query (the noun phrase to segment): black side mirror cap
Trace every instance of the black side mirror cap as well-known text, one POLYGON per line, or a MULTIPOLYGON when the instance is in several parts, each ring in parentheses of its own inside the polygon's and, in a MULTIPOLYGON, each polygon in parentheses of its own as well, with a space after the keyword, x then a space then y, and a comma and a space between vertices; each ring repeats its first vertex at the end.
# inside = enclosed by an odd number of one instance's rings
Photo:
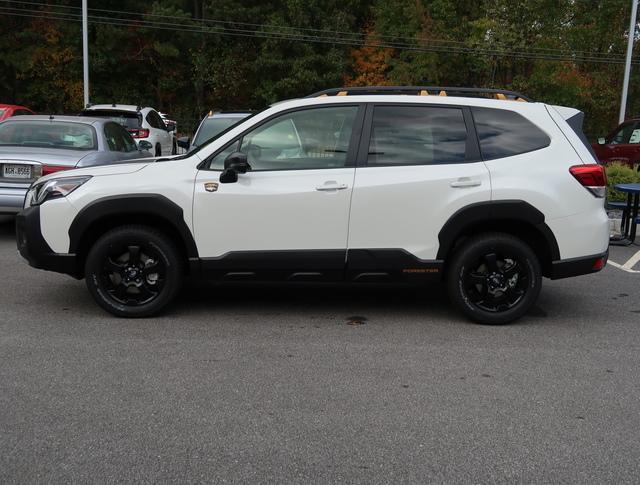
POLYGON ((150 142, 145 140, 141 140, 138 144, 138 149, 141 150, 150 150, 154 147, 153 146, 150 142))
POLYGON ((225 158, 224 165, 225 171, 230 169, 238 173, 243 174, 252 169, 248 162, 247 155, 241 152, 233 152, 225 158))
POLYGON ((224 184, 229 183, 234 183, 238 181, 238 173, 234 170, 231 168, 229 168, 224 170, 221 174, 219 178, 219 182, 224 184))

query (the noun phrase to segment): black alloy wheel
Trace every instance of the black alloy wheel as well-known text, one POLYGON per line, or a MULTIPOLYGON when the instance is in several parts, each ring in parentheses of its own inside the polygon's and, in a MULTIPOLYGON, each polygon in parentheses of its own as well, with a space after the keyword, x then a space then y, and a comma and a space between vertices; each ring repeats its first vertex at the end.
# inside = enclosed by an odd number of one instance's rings
POLYGON ((530 247, 521 240, 508 234, 496 233, 487 233, 471 237, 456 250, 447 274, 447 288, 452 301, 470 318, 478 323, 493 324, 501 324, 510 323, 525 314, 537 299, 541 286, 541 271, 539 261, 530 247))
POLYGON ((85 266, 86 284, 91 294, 100 306, 114 315, 124 317, 144 317, 154 315, 164 308, 175 297, 181 286, 184 274, 184 262, 181 254, 171 239, 156 229, 144 226, 131 225, 112 229, 99 238, 89 252, 85 266))
POLYGON ((102 270, 102 283, 105 289, 114 300, 124 305, 139 306, 151 302, 160 294, 166 278, 166 267, 159 251, 152 245, 148 244, 143 246, 135 245, 129 245, 125 247, 112 247, 109 254, 104 260, 102 270))
POLYGON ((531 277, 523 261, 519 261, 517 255, 504 253, 489 252, 479 257, 473 264, 465 266, 463 277, 464 289, 467 298, 475 305, 488 312, 499 312, 511 309, 521 301, 527 290, 528 282, 531 277))

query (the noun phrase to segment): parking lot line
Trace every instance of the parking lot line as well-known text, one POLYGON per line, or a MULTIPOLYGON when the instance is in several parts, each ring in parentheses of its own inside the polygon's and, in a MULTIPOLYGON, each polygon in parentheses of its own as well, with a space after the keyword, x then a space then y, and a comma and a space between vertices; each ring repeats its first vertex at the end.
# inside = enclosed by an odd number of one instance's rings
POLYGON ((640 262, 640 251, 635 254, 628 260, 623 264, 617 263, 609 259, 607 263, 613 266, 626 272, 633 273, 640 273, 640 271, 632 269, 634 265, 640 262))
POLYGON ((634 265, 640 262, 640 251, 638 251, 622 266, 628 269, 632 269, 634 265))

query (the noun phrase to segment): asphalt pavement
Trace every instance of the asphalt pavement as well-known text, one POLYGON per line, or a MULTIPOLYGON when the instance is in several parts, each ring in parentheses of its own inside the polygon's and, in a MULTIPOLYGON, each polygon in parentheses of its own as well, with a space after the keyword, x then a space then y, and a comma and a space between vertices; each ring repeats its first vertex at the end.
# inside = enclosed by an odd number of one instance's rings
MULTIPOLYGON (((494 327, 471 324, 452 309, 440 288, 341 287, 325 288, 191 286, 162 317, 139 320, 115 319, 93 303, 82 281, 29 268, 16 253, 12 225, 3 224, 0 229, 0 483, 218 482, 223 483, 638 483, 640 475, 640 274, 609 266, 596 275, 557 281, 546 280, 538 303, 529 315, 513 325, 494 327)), ((621 266, 640 248, 612 248, 611 259, 621 266)))

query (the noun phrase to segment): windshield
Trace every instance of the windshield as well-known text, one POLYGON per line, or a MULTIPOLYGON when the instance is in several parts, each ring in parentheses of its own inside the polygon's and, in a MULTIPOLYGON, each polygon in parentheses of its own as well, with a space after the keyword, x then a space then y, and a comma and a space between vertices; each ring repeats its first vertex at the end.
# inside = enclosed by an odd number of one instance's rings
POLYGON ((66 122, 46 121, 7 121, 0 124, 0 146, 19 146, 45 148, 49 147, 59 149, 86 150, 96 150, 96 138, 95 131, 92 126, 86 124, 66 122))
POLYGON ((86 110, 82 112, 83 116, 107 118, 119 124, 127 129, 137 129, 141 127, 142 121, 142 115, 136 112, 112 110, 86 110))
POLYGON ((192 146, 198 146, 219 134, 226 129, 245 118, 245 116, 231 117, 214 117, 216 116, 205 119, 202 123, 193 141, 192 146))

